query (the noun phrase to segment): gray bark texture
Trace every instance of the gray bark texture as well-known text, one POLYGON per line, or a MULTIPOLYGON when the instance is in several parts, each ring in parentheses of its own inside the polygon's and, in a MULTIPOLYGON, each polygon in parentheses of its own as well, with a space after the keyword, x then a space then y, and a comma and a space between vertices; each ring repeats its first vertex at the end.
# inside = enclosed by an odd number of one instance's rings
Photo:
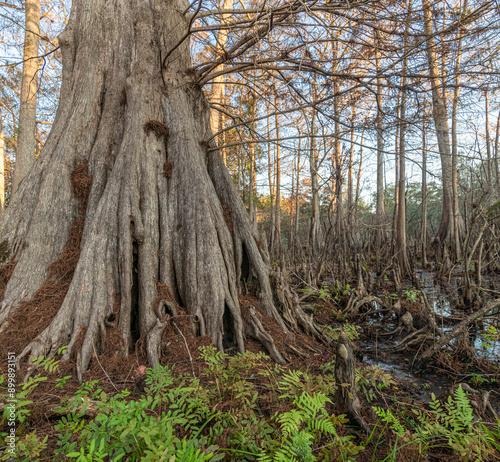
POLYGON ((17 191, 20 183, 29 172, 35 159, 35 152, 36 112, 38 83, 39 57, 38 59, 39 37, 40 7, 40 0, 27 0, 25 4, 25 38, 23 56, 23 63, 20 104, 19 113, 19 127, 15 166, 11 188, 11 196, 17 191))
POLYGON ((176 301, 190 315, 197 334, 210 336, 216 347, 223 349, 224 328, 230 330, 238 351, 245 351, 245 334, 265 340, 265 346, 276 361, 284 362, 268 332, 264 331, 258 316, 266 315, 284 331, 288 330, 273 301, 267 253, 254 232, 246 211, 219 153, 208 149, 211 136, 210 109, 193 72, 188 41, 181 42, 187 30, 187 1, 141 0, 75 0, 72 7, 71 20, 59 38, 63 59, 63 79, 60 104, 50 136, 30 173, 23 182, 0 223, 0 248, 3 262, 16 262, 0 308, 0 331, 6 331, 23 302, 32 299, 49 278, 51 265, 63 254, 75 223, 82 224, 81 241, 77 241, 79 255, 66 294, 47 325, 20 355, 47 355, 68 344, 64 359, 76 352, 79 377, 87 369, 92 355, 104 343, 107 327, 114 322, 122 337, 122 353, 125 357, 133 346, 135 322, 141 339, 145 339, 149 362, 154 366, 160 361, 159 352, 167 307, 158 289, 166 285, 176 301), (260 302, 259 313, 243 314, 238 300, 241 279, 251 277, 260 302), (78 174, 88 181, 88 194, 78 194, 78 174), (168 56, 163 68, 161 57, 168 56))
POLYGON ((453 183, 452 158, 450 146, 450 133, 448 123, 448 117, 446 103, 442 95, 440 79, 439 80, 440 72, 437 59, 435 42, 433 35, 433 17, 431 5, 429 0, 423 0, 422 4, 424 12, 424 24, 427 46, 427 53, 432 91, 432 100, 433 116, 441 161, 442 171, 443 197, 443 206, 441 222, 438 233, 442 243, 446 243, 455 249, 463 233, 463 221, 459 211, 454 207, 453 191, 454 185, 453 183))

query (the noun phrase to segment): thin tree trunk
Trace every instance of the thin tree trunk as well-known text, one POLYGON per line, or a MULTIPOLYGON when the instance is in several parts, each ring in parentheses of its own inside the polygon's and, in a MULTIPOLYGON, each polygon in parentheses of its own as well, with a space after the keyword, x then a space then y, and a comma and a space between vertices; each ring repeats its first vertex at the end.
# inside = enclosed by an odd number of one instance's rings
MULTIPOLYGON (((212 83, 210 102, 214 107, 211 109, 210 120, 211 127, 214 134, 218 133, 222 128, 224 117, 222 113, 218 109, 224 104, 225 90, 225 75, 220 75, 215 77, 212 83)), ((215 59, 219 58, 224 54, 230 29, 222 29, 217 32, 216 42, 215 59)), ((222 7, 222 9, 227 10, 233 8, 233 0, 224 0, 222 7)), ((221 23, 226 24, 231 14, 221 14, 221 23)), ((216 72, 224 70, 224 65, 220 64, 215 70, 216 72)), ((227 164, 226 151, 223 149, 223 159, 225 164, 227 164)), ((222 144, 218 135, 215 138, 215 144, 222 144)))
POLYGON ((295 193, 295 202, 294 233, 294 246, 300 249, 300 240, 299 233, 300 229, 299 225, 300 213, 300 204, 299 200, 300 194, 300 172, 301 168, 300 164, 301 160, 301 140, 302 142, 300 127, 299 130, 299 135, 298 150, 296 164, 296 175, 295 182, 296 180, 295 193))
POLYGON ((487 184, 486 186, 488 191, 487 196, 486 205, 490 205, 493 198, 493 178, 492 174, 493 166, 491 151, 491 146, 489 130, 489 103, 488 90, 485 90, 485 133, 486 143, 487 161, 486 176, 487 184))
MULTIPOLYGON (((248 148, 250 168, 249 175, 250 194, 249 195, 249 212, 250 218, 254 231, 257 232, 257 220, 256 205, 255 203, 257 194, 256 179, 256 143, 251 142, 248 148)), ((250 114, 252 117, 249 128, 249 136, 251 141, 255 140, 254 132, 255 128, 255 124, 254 120, 256 115, 256 109, 257 101, 253 98, 250 103, 250 114)))
POLYGON ((311 223, 309 241, 310 239, 310 245, 313 255, 318 251, 321 238, 320 217, 319 197, 318 174, 318 154, 316 148, 316 140, 315 136, 316 132, 315 126, 316 118, 316 111, 313 107, 312 111, 310 132, 309 155, 309 160, 311 183, 311 204, 312 208, 311 215, 311 223))
POLYGON ((400 121, 401 109, 401 90, 398 92, 396 116, 395 151, 395 177, 394 200, 393 220, 392 227, 392 233, 391 246, 394 255, 396 250, 395 246, 397 237, 396 236, 396 232, 398 217, 400 196, 399 195, 399 187, 398 189, 400 175, 399 170, 400 166, 400 162, 399 158, 400 154, 400 135, 401 125, 400 121))
POLYGON ((425 115, 422 122, 422 179, 421 192, 422 196, 421 211, 421 234, 422 256, 422 264, 425 269, 428 265, 427 258, 427 147, 426 132, 425 115))
MULTIPOLYGON (((275 226, 275 193, 273 168, 274 162, 271 147, 271 142, 268 142, 268 175, 270 198, 270 221, 269 242, 270 250, 274 240, 275 226)), ((266 107, 268 116, 267 119, 267 130, 269 139, 271 138, 270 117, 270 106, 268 101, 266 101, 266 107)))
POLYGON ((360 157, 359 166, 357 174, 356 194, 355 199, 355 213, 357 217, 359 201, 360 193, 360 181, 363 163, 363 147, 365 131, 365 128, 364 128, 361 135, 360 148, 360 157))
POLYGON ((497 119, 496 131, 495 140, 495 166, 496 186, 496 190, 500 192, 500 166, 499 159, 500 155, 499 151, 500 147, 499 139, 500 133, 500 112, 497 119))
POLYGON ((378 32, 375 32, 375 57, 377 77, 377 91, 376 95, 377 113, 376 121, 377 135, 377 184, 376 207, 376 235, 375 244, 377 249, 380 249, 382 242, 385 237, 385 231, 386 215, 385 208, 384 185, 384 176, 383 153, 384 149, 383 130, 383 88, 381 74, 380 38, 378 32))
POLYGON ((37 102, 38 80, 37 74, 39 69, 38 58, 39 36, 40 4, 39 0, 26 0, 25 7, 26 12, 25 21, 25 37, 23 57, 23 65, 21 87, 21 95, 19 111, 19 128, 16 153, 16 159, 13 178, 11 188, 11 198, 16 192, 20 183, 31 170, 35 158, 36 108, 37 102))
MULTIPOLYGON (((460 87, 460 66, 462 55, 462 47, 465 28, 461 27, 458 33, 458 45, 457 54, 454 72, 455 74, 455 85, 452 109, 452 184, 453 206, 453 224, 455 236, 460 236, 463 232, 464 225, 460 215, 458 197, 458 149, 457 128, 458 122, 457 118, 460 87)), ((458 260, 461 257, 462 252, 459 238, 455 239, 455 254, 458 260)), ((461 12, 465 13, 467 6, 468 0, 464 0, 461 12)))
MULTIPOLYGON (((257 219, 255 203, 256 197, 256 166, 255 143, 251 143, 248 149, 249 155, 250 166, 249 177, 250 188, 249 195, 249 212, 250 220, 255 231, 257 230, 257 219)), ((253 136, 250 137, 253 139, 253 136)))
POLYGON ((456 217, 454 211, 453 186, 453 167, 450 146, 450 137, 448 125, 448 117, 446 103, 442 95, 441 88, 440 75, 436 53, 436 48, 433 36, 432 13, 430 0, 423 0, 422 4, 424 12, 424 29, 426 37, 427 49, 427 54, 433 99, 433 116, 441 161, 442 171, 443 195, 443 201, 442 216, 438 234, 442 243, 450 245, 452 249, 457 249, 457 242, 460 238, 462 233, 461 218, 458 210, 456 217), (454 223, 458 219, 458 235, 455 233, 456 227, 454 223))
POLYGON ((408 9, 404 39, 404 51, 405 57, 403 63, 401 85, 401 93, 400 122, 399 165, 399 178, 397 186, 398 192, 398 209, 396 225, 396 238, 397 258, 403 275, 410 273, 410 267, 408 257, 406 223, 406 207, 405 162, 406 158, 405 147, 406 120, 407 82, 407 71, 408 61, 407 54, 409 38, 408 37, 409 27, 408 20, 411 13, 411 0, 408 9))
MULTIPOLYGON (((275 175, 275 214, 274 216, 275 220, 273 228, 274 230, 273 239, 271 248, 273 254, 278 258, 281 254, 281 162, 280 139, 280 131, 278 114, 275 114, 275 121, 276 145, 275 156, 275 167, 274 171, 275 175)), ((278 107, 278 99, 276 94, 275 106, 278 107)))
POLYGON ((0 216, 2 215, 4 210, 5 192, 5 163, 4 142, 3 123, 1 111, 0 112, 0 216))
POLYGON ((354 105, 352 109, 352 116, 351 123, 352 127, 351 132, 351 141, 349 153, 348 178, 348 195, 347 199, 348 207, 348 217, 349 233, 352 234, 353 195, 353 169, 354 147, 354 142, 355 132, 354 127, 356 116, 356 106, 354 105))

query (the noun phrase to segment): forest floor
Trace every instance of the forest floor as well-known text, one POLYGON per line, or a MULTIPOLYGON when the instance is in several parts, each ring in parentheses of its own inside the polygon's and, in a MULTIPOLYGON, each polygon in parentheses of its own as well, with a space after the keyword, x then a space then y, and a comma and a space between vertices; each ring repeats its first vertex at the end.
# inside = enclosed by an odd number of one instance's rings
MULTIPOLYGON (((302 334, 284 334, 270 321, 262 320, 289 364, 280 367, 267 358, 258 342, 247 340, 248 354, 242 357, 230 349, 223 355, 213 349, 209 337, 193 337, 188 316, 181 316, 166 331, 162 354, 162 369, 143 373, 146 358, 140 344, 125 361, 116 356, 117 339, 110 335, 103 355, 95 355, 81 385, 76 378, 74 358, 64 362, 42 358, 25 383, 26 366, 16 372, 17 410, 17 457, 10 460, 121 460, 156 460, 180 461, 217 460, 319 460, 394 461, 417 460, 500 460, 500 427, 490 410, 500 414, 500 386, 499 339, 488 325, 477 326, 468 341, 458 340, 436 354, 423 370, 416 370, 414 363, 419 351, 414 349, 395 352, 390 349, 404 336, 405 332, 387 333, 398 329, 396 316, 384 318, 384 313, 369 313, 380 308, 376 303, 361 309, 356 316, 346 317, 343 311, 349 300, 349 288, 325 278, 319 292, 311 291, 297 279, 294 285, 303 298, 301 305, 321 325, 326 327, 333 341, 343 330, 347 334, 357 360, 356 380, 363 416, 373 431, 368 435, 350 421, 328 417, 334 427, 314 428, 318 421, 334 413, 335 378, 335 340, 329 346, 302 334), (478 394, 468 398, 478 403, 468 408, 455 388, 458 383, 478 394), (171 425, 171 439, 151 429, 171 425), (492 407, 481 409, 481 401, 485 396, 492 407)), ((442 325, 450 328, 465 311, 454 299, 453 283, 436 283, 432 273, 420 272, 422 286, 442 325)), ((377 296, 385 300, 400 301, 403 311, 418 313, 422 308, 410 283, 404 283, 398 294, 390 281, 385 280, 377 288, 377 296)), ((6 388, 7 353, 22 347, 25 339, 2 339, 0 387, 6 388)), ((0 402, 5 411, 0 430, 0 451, 7 451, 8 403, 6 395, 0 402)), ((239 300, 244 305, 256 305, 259 301, 246 295, 239 300)), ((487 281, 492 286, 500 287, 499 275, 487 281)), ((1 460, 9 460, 9 452, 0 453, 1 460)))

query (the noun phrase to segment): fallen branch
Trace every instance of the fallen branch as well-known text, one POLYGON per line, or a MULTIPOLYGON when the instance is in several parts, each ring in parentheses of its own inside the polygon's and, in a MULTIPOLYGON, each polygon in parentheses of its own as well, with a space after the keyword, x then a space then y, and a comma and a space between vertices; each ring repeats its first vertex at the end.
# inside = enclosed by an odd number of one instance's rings
POLYGON ((462 321, 451 331, 445 334, 431 347, 424 351, 419 361, 422 362, 429 358, 436 352, 451 341, 466 331, 467 331, 470 324, 480 318, 486 315, 495 308, 500 305, 500 299, 495 299, 476 312, 471 314, 462 321))

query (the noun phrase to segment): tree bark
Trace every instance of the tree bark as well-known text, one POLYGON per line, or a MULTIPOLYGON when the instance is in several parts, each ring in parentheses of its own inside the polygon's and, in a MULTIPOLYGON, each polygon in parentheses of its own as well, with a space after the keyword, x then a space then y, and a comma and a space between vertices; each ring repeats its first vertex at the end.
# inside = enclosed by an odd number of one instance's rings
MULTIPOLYGON (((211 110, 210 121, 213 134, 218 133, 221 129, 221 123, 223 119, 221 112, 219 110, 224 103, 225 89, 225 75, 222 74, 214 78, 211 90, 210 101, 213 106, 211 110)), ((224 54, 230 29, 221 29, 217 34, 216 42, 215 59, 219 59, 224 54)), ((233 0, 224 0, 222 6, 223 10, 231 9, 233 5, 233 0)), ((229 16, 228 14, 222 14, 222 23, 226 24, 229 16)), ((223 70, 224 66, 225 65, 221 64, 215 68, 216 72, 223 70)), ((215 143, 220 144, 219 136, 215 136, 215 143)), ((227 163, 224 155, 224 162, 227 163)))
POLYGON ((426 131, 425 116, 422 122, 422 177, 421 192, 422 196, 421 209, 421 232, 422 264, 425 269, 428 265, 427 256, 427 146, 426 131))
POLYGON ((406 143, 405 137, 406 131, 406 123, 407 77, 408 59, 407 55, 409 39, 408 33, 409 31, 409 18, 411 14, 411 0, 407 5, 408 11, 406 17, 406 27, 404 37, 404 51, 405 57, 403 61, 401 84, 401 97, 400 118, 399 122, 400 126, 399 130, 400 138, 399 146, 400 150, 399 159, 399 177, 397 185, 398 195, 396 230, 396 246, 397 252, 396 256, 400 266, 403 275, 410 273, 410 267, 408 257, 406 229, 406 186, 405 169, 406 151, 405 153, 406 143))
POLYGON ((16 153, 16 159, 11 189, 11 197, 15 194, 21 181, 26 177, 32 167, 35 157, 35 151, 36 113, 38 82, 38 58, 39 36, 40 6, 39 0, 27 0, 25 6, 25 37, 23 57, 23 65, 21 87, 21 95, 19 111, 19 128, 16 153))
POLYGON ((485 130, 486 146, 487 158, 486 179, 487 183, 486 185, 488 193, 487 194, 486 204, 488 207, 491 203, 495 195, 493 191, 493 177, 492 175, 493 167, 491 149, 491 144, 489 130, 489 101, 488 88, 485 91, 485 130))
MULTIPOLYGON (((278 113, 275 116, 275 127, 276 143, 274 168, 275 180, 274 184, 275 186, 275 196, 274 219, 274 223, 271 224, 273 230, 271 243, 271 254, 275 257, 279 259, 281 252, 281 158, 280 135, 280 131, 278 113)), ((274 89, 275 93, 275 107, 278 108, 278 97, 276 91, 276 85, 274 89)))
POLYGON ((353 208, 353 170, 354 148, 354 142, 355 132, 354 128, 356 113, 356 106, 354 105, 352 109, 352 113, 351 124, 352 125, 351 132, 351 140, 349 153, 348 176, 348 195, 347 193, 348 216, 347 220, 349 228, 349 233, 353 232, 352 228, 353 208))
POLYGON ((459 211, 454 211, 453 184, 453 168, 450 147, 450 141, 446 103, 441 92, 441 85, 439 77, 440 73, 437 59, 435 42, 433 36, 432 12, 431 7, 430 0, 423 0, 422 4, 424 12, 424 28, 426 37, 427 49, 427 55, 431 82, 433 107, 433 116, 441 161, 442 171, 443 195, 443 206, 441 222, 438 233, 441 241, 444 244, 450 245, 452 249, 456 249, 462 234, 462 225, 455 227, 455 219, 460 225, 461 217, 459 211))
POLYGON ((382 243, 386 237, 385 227, 386 219, 384 189, 384 166, 383 153, 384 149, 383 128, 383 89, 381 75, 380 37, 378 32, 375 32, 375 58, 377 77, 377 91, 376 95, 377 113, 376 120, 377 142, 377 183, 376 206, 376 235, 375 244, 377 249, 380 249, 382 243))
POLYGON ((335 395, 335 400, 336 412, 339 414, 345 414, 352 419, 364 430, 368 433, 371 431, 368 425, 361 414, 361 404, 356 392, 355 358, 351 347, 350 346, 345 332, 341 332, 339 338, 337 346, 335 365, 335 378, 337 389, 335 395))
POLYGON ((1 111, 0 112, 0 216, 2 215, 4 210, 5 194, 5 161, 4 144, 3 123, 1 111))
POLYGON ((321 239, 320 214, 319 194, 318 175, 318 155, 316 147, 316 138, 315 140, 316 129, 315 124, 316 120, 316 111, 313 107, 312 111, 310 131, 309 152, 309 161, 311 184, 311 204, 312 208, 311 215, 311 222, 309 240, 312 253, 315 254, 318 252, 321 239))
POLYGON ((500 131, 500 112, 497 119, 495 139, 495 170, 496 186, 496 190, 499 191, 500 189, 500 164, 499 159, 500 155, 499 151, 500 147, 499 139, 500 131))
MULTIPOLYGON (((462 26, 459 31, 458 47, 455 68, 455 85, 452 109, 452 180, 453 214, 454 218, 453 223, 454 231, 454 235, 459 235, 459 222, 458 185, 458 172, 457 168, 458 160, 458 148, 457 129, 458 121, 457 117, 458 111, 458 106, 460 90, 460 65, 462 54, 462 45, 464 32, 464 28, 462 26)), ((455 254, 457 258, 461 258, 461 249, 459 240, 455 239, 455 254)), ((467 0, 464 0, 464 12, 467 5, 467 0)))
POLYGON ((164 307, 157 304, 158 284, 167 285, 179 304, 191 315, 197 334, 210 336, 215 345, 222 350, 224 331, 230 329, 238 351, 245 351, 245 333, 261 339, 275 361, 284 361, 256 314, 242 313, 238 299, 241 281, 253 276, 260 303, 259 311, 286 332, 287 328, 272 299, 267 253, 254 234, 245 208, 219 153, 206 142, 211 138, 210 107, 195 79, 187 40, 179 45, 188 27, 183 15, 189 2, 180 0, 174 2, 125 0, 75 0, 67 27, 59 37, 63 60, 63 80, 60 103, 50 136, 30 173, 23 182, 0 223, 0 245, 4 262, 13 257, 16 264, 6 288, 0 311, 0 330, 5 331, 19 313, 20 301, 31 299, 47 280, 51 264, 61 256, 74 222, 83 227, 78 260, 65 297, 56 313, 18 357, 54 354, 61 345, 68 345, 64 358, 77 351, 77 366, 80 378, 87 368, 94 350, 100 351, 112 313, 123 340, 123 356, 133 347, 132 322, 135 317, 151 364, 158 365, 164 307), (84 202, 78 194, 77 174, 87 169, 91 184, 84 202), (83 342, 76 342, 83 327, 83 342), (163 68, 159 56, 168 57, 163 68))

